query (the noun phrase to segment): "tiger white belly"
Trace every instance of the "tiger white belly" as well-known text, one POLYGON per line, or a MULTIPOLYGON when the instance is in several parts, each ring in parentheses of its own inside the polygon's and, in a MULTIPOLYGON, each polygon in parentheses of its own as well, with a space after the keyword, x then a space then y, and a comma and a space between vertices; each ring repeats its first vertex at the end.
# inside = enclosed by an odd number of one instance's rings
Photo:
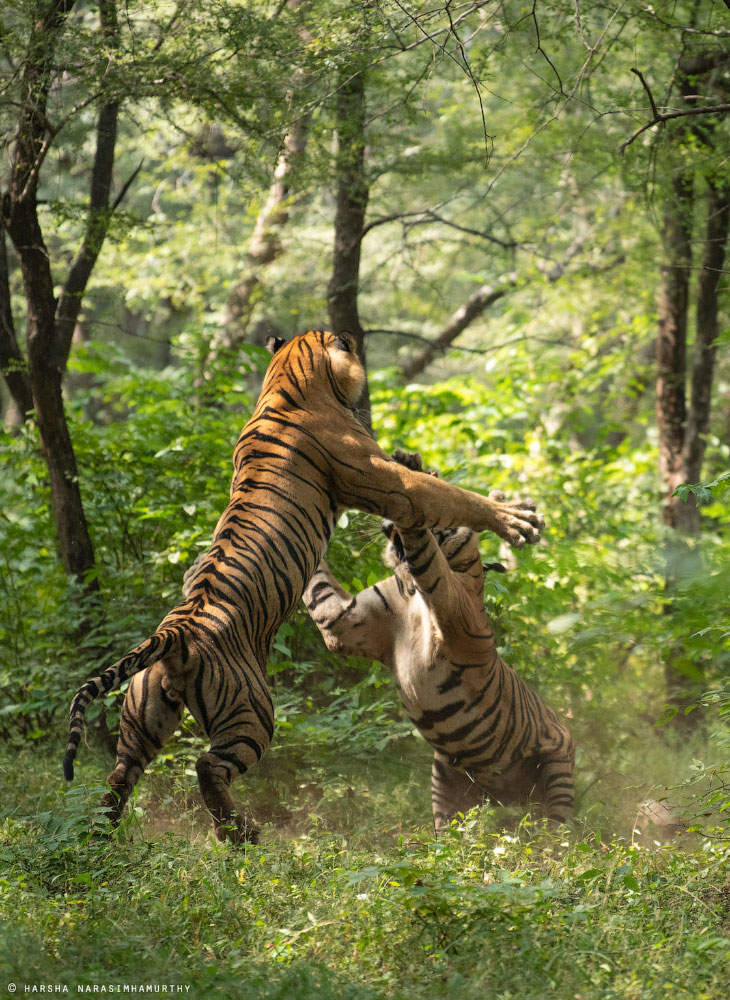
POLYGON ((442 698, 438 690, 439 685, 445 680, 449 673, 448 661, 439 656, 443 643, 443 636, 431 611, 421 595, 417 593, 410 600, 406 624, 396 636, 394 647, 393 670, 394 678, 402 702, 409 714, 442 698))

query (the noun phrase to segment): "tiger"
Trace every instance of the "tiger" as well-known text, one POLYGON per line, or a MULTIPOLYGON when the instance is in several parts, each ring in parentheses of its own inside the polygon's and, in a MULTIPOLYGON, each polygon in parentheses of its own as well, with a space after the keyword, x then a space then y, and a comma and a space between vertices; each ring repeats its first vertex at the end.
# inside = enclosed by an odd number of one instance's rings
POLYGON ((210 747, 196 761, 198 784, 218 841, 257 842, 259 832, 236 806, 230 791, 231 782, 261 759, 273 736, 274 709, 266 678, 266 659, 276 631, 297 605, 326 548, 340 509, 354 508, 394 519, 406 528, 467 523, 476 530, 493 530, 516 547, 539 540, 544 521, 531 502, 502 503, 461 489, 399 465, 380 449, 358 414, 366 380, 351 334, 310 330, 288 341, 270 337, 268 346, 272 355, 256 405, 235 446, 229 501, 215 528, 211 545, 182 599, 164 618, 154 633, 100 674, 81 685, 71 703, 68 741, 63 763, 65 778, 71 780, 88 704, 130 680, 122 706, 115 766, 102 802, 112 826, 117 825, 130 794, 145 769, 177 727, 185 705, 208 737, 210 747))
MULTIPOLYGON (((304 603, 331 651, 379 660, 392 670, 399 698, 408 716, 434 750, 431 781, 433 822, 437 834, 457 815, 489 799, 496 804, 535 803, 551 822, 566 822, 573 810, 574 743, 564 723, 499 656, 483 600, 485 569, 505 570, 501 564, 481 564, 477 534, 468 527, 441 526, 431 529, 384 520, 381 527, 388 540, 383 561, 395 570, 394 575, 352 596, 337 582, 325 561, 321 562, 304 593, 304 603)), ((415 470, 422 469, 419 453, 394 452, 394 459, 415 470)), ((503 494, 492 493, 494 500, 503 501, 503 494)))

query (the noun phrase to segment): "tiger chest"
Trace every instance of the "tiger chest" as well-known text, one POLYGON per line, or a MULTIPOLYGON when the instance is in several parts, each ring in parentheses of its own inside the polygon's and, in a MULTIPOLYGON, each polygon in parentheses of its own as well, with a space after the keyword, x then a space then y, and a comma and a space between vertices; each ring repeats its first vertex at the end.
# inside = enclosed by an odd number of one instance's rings
POLYGON ((428 703, 438 696, 438 689, 446 669, 445 662, 441 654, 444 642, 443 635, 430 609, 418 592, 410 599, 407 611, 396 634, 393 663, 394 678, 401 700, 408 711, 428 703))

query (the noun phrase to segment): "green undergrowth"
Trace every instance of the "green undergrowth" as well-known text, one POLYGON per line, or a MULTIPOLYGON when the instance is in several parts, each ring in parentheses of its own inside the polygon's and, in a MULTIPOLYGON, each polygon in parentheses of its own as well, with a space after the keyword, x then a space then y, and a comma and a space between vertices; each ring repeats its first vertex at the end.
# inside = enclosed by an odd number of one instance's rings
MULTIPOLYGON (((365 761, 337 752, 307 756, 284 739, 236 791, 262 826, 262 845, 243 849, 215 843, 182 755, 145 777, 119 832, 108 840, 97 804, 109 760, 99 751, 83 747, 77 783, 64 787, 59 772, 61 745, 47 742, 2 758, 3 798, 0 825, 0 970, 21 992, 35 984, 58 984, 76 995, 80 986, 157 984, 190 987, 186 995, 298 1000, 341 998, 534 998, 538 1000, 687 997, 711 1000, 726 996, 730 987, 730 886, 728 838, 718 832, 682 833, 666 844, 657 829, 619 829, 617 801, 589 795, 573 826, 551 832, 535 821, 485 808, 455 822, 450 831, 435 841, 429 828, 428 753, 421 741, 404 737, 365 761)), ((635 802, 635 788, 622 789, 624 798, 635 802)))

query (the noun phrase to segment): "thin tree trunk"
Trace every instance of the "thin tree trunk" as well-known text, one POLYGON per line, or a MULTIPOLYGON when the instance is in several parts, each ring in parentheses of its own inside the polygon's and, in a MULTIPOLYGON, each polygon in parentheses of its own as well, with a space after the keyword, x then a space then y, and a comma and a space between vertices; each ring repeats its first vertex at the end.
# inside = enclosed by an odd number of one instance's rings
MULTIPOLYGON (((259 297, 265 268, 285 251, 280 234, 288 222, 292 185, 304 156, 308 139, 309 116, 305 115, 294 122, 285 136, 282 149, 278 157, 267 199, 257 217, 246 255, 246 272, 229 293, 226 303, 222 327, 212 340, 209 354, 212 359, 223 349, 233 348, 246 339, 255 305, 259 297)), ((293 73, 289 92, 292 105, 296 92, 306 92, 308 82, 306 71, 299 66, 293 73)), ((312 34, 302 25, 297 32, 304 44, 312 41, 312 34)), ((293 11, 302 6, 302 0, 288 0, 286 6, 293 11)))
POLYGON ((711 181, 709 187, 704 255, 698 278, 696 298, 696 334, 693 355, 691 402, 686 427, 683 457, 687 482, 694 483, 700 480, 706 444, 706 435, 709 427, 711 396, 717 347, 716 343, 719 331, 718 316, 719 311, 718 290, 724 267, 730 220, 730 185, 717 185, 711 181))
MULTIPOLYGON (((659 440, 660 475, 667 492, 662 515, 671 532, 666 549, 666 593, 671 598, 680 579, 691 577, 701 571, 701 553, 693 540, 700 534, 700 515, 693 495, 686 503, 672 495, 679 484, 700 480, 709 420, 718 328, 718 286, 723 267, 728 231, 728 188, 708 180, 707 219, 703 254, 696 289, 696 331, 691 374, 691 395, 688 407, 686 395, 687 365, 686 348, 692 257, 693 191, 691 175, 687 172, 676 178, 665 204, 663 240, 667 261, 662 269, 659 302, 656 411, 659 440)), ((703 684, 702 665, 691 661, 681 643, 674 642, 664 650, 665 676, 668 702, 679 710, 675 720, 682 730, 695 729, 702 724, 698 713, 685 714, 681 709, 696 701, 697 688, 703 684)), ((691 99, 697 83, 691 86, 687 59, 680 68, 679 88, 683 100, 691 99)), ((709 126, 697 125, 697 136, 706 140, 709 126)), ((690 128, 684 126, 677 135, 686 135, 690 128)), ((671 613, 671 603, 666 604, 666 614, 671 613)))
POLYGON ((0 372, 4 375, 12 400, 7 420, 8 424, 17 426, 27 419, 28 414, 33 408, 33 401, 26 360, 16 338, 11 303, 7 249, 4 230, 0 227, 0 372))
POLYGON ((680 531, 683 514, 671 498, 676 487, 685 481, 683 457, 686 413, 686 348, 689 288, 692 259, 691 245, 692 237, 693 189, 692 180, 682 176, 674 181, 670 196, 666 199, 662 239, 666 259, 661 269, 658 309, 658 334, 656 344, 656 417, 659 436, 659 463, 661 479, 667 492, 663 513, 665 523, 680 531))
POLYGON ((364 335, 358 311, 359 271, 361 255, 361 234, 363 230, 369 194, 369 189, 365 173, 365 88, 363 75, 346 67, 342 73, 338 90, 336 111, 338 148, 335 166, 336 184, 336 197, 333 265, 327 296, 330 325, 334 332, 347 331, 355 336, 361 358, 365 358, 364 335))
MULTIPOLYGON (((27 345, 29 380, 44 458, 48 466, 52 505, 61 561, 67 573, 79 579, 90 593, 97 590, 99 585, 93 575, 94 553, 82 504, 77 465, 65 415, 62 394, 62 379, 81 300, 107 231, 110 215, 109 200, 113 168, 118 103, 112 100, 101 105, 98 118, 96 151, 92 168, 89 209, 85 234, 58 303, 55 297, 51 267, 38 216, 37 193, 39 173, 50 142, 50 127, 46 118, 46 106, 54 68, 55 47, 74 2, 58 2, 40 6, 27 52, 21 87, 23 99, 13 151, 9 188, 3 199, 3 222, 12 240, 20 264, 27 307, 27 345)), ((98 0, 102 32, 115 44, 117 34, 116 7, 112 0, 98 0)))
POLYGON ((279 156, 266 202, 257 218, 246 255, 246 272, 230 293, 227 299, 222 328, 212 341, 210 354, 214 357, 222 349, 231 349, 245 340, 262 283, 263 269, 282 254, 284 249, 279 233, 286 225, 289 219, 289 203, 292 181, 305 151, 308 135, 308 122, 304 120, 292 127, 285 137, 282 151, 279 156))
MULTIPOLYGON (((329 323, 333 332, 348 332, 355 336, 359 358, 366 366, 365 333, 359 317, 358 304, 362 233, 364 229, 369 190, 365 169, 365 120, 366 110, 364 74, 345 66, 340 75, 336 106, 336 118, 338 149, 335 165, 336 199, 334 233, 333 266, 327 292, 329 323)), ((358 405, 364 420, 370 426, 369 392, 366 386, 358 405)))

